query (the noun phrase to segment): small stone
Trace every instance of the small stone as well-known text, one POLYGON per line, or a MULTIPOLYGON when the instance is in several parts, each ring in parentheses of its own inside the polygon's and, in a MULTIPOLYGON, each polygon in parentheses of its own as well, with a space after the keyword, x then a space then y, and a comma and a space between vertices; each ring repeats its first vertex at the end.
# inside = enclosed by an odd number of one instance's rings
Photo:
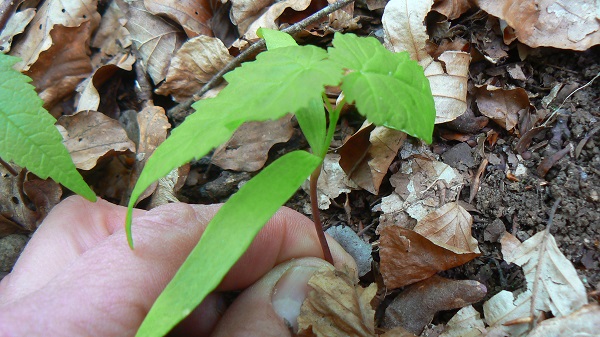
POLYGON ((17 259, 28 241, 28 236, 21 234, 12 234, 7 236, 0 239, 0 272, 10 272, 17 259))

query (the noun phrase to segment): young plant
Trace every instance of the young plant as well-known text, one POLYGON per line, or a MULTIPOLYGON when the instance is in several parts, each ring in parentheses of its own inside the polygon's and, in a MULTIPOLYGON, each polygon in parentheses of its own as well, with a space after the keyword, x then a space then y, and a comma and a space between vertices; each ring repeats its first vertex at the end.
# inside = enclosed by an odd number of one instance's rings
POLYGON ((364 38, 351 34, 335 34, 332 47, 326 50, 313 46, 299 46, 289 35, 277 31, 261 30, 269 50, 224 76, 229 84, 215 98, 198 101, 194 105, 196 112, 187 118, 155 152, 149 159, 133 191, 129 206, 126 226, 129 244, 133 247, 133 238, 131 232, 131 213, 136 200, 151 183, 191 160, 205 155, 213 148, 228 140, 236 129, 244 122, 277 119, 290 112, 295 113, 300 126, 313 152, 294 151, 279 158, 248 182, 228 200, 208 225, 199 242, 155 303, 139 330, 137 336, 162 336, 196 307, 222 280, 229 270, 247 249, 262 227, 281 206, 294 194, 306 178, 310 176, 313 214, 326 259, 332 261, 319 220, 316 204, 316 184, 322 162, 329 148, 343 104, 354 102, 359 112, 375 124, 390 127, 431 142, 435 111, 430 87, 421 67, 405 53, 394 53, 387 50, 375 38, 364 38), (330 105, 325 95, 325 86, 341 85, 345 98, 335 106, 330 105))
POLYGON ((38 96, 33 86, 28 83, 31 79, 12 68, 14 64, 18 62, 18 58, 0 53, 0 158, 0 162, 9 170, 14 170, 9 164, 3 161, 12 161, 16 164, 27 169, 42 179, 51 178, 73 191, 91 201, 96 201, 96 195, 85 182, 77 170, 68 151, 62 143, 63 138, 54 124, 56 120, 43 107, 43 102, 38 96))

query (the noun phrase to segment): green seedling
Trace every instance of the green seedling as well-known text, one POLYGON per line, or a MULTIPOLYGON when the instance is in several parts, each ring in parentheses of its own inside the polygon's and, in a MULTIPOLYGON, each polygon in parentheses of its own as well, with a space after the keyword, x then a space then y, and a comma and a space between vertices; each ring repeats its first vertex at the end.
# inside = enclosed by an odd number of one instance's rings
MULTIPOLYGON (((55 125, 56 120, 43 107, 43 102, 38 96, 30 82, 30 78, 13 69, 13 65, 18 62, 18 58, 0 53, 0 157, 5 161, 11 161, 20 166, 25 167, 40 178, 45 179, 49 177, 76 193, 91 201, 96 201, 96 195, 85 182, 77 170, 68 151, 62 143, 62 137, 55 125)), ((3 163, 8 169, 13 170, 7 163, 3 163)))
POLYGON ((258 55, 255 61, 246 63, 224 76, 228 84, 215 98, 198 101, 193 106, 196 112, 188 117, 154 153, 149 159, 133 191, 129 205, 126 226, 129 244, 133 247, 133 237, 131 231, 131 215, 134 204, 144 190, 155 181, 192 159, 202 157, 215 147, 227 141, 242 123, 279 118, 288 113, 295 113, 301 128, 313 152, 295 151, 283 156, 264 169, 233 195, 210 222, 197 245, 152 307, 138 332, 137 336, 164 336, 211 292, 216 288, 230 269, 246 250, 265 223, 297 190, 309 175, 314 218, 326 259, 333 263, 319 220, 319 214, 316 205, 316 186, 321 164, 328 150, 342 107, 347 103, 354 103, 358 111, 373 123, 403 131, 431 143, 435 112, 434 104, 429 84, 421 67, 405 53, 394 53, 387 50, 375 38, 364 38, 351 34, 335 34, 332 47, 326 50, 313 46, 300 46, 287 34, 270 30, 261 30, 269 50, 258 55), (341 86, 345 98, 334 107, 325 97, 325 86, 341 86))

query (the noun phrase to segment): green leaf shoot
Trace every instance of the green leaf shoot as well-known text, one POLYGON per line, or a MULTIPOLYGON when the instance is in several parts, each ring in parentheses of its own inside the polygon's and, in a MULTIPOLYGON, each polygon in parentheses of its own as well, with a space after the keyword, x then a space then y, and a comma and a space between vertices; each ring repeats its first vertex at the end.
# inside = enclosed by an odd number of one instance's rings
POLYGON ((266 44, 268 50, 276 49, 276 48, 292 46, 297 46, 297 43, 291 35, 275 30, 264 28, 259 28, 257 32, 258 36, 265 39, 266 44))
POLYGON ((261 53, 254 62, 248 62, 224 76, 229 83, 215 98, 198 101, 193 106, 197 112, 185 120, 153 154, 148 161, 133 190, 128 207, 128 215, 126 221, 126 229, 129 243, 133 248, 133 240, 131 232, 131 213, 136 201, 148 186, 174 169, 193 159, 206 155, 210 150, 226 141, 243 122, 276 119, 286 114, 307 107, 311 101, 320 99, 326 85, 338 85, 342 75, 342 67, 328 60, 326 51, 313 46, 290 46, 278 48, 261 53))
POLYGON ((359 37, 353 34, 344 34, 336 33, 333 42, 333 47, 328 50, 331 60, 350 71, 343 79, 341 87, 348 102, 355 102, 359 112, 376 125, 381 125, 402 131, 431 143, 435 116, 435 107, 428 80, 424 75, 423 69, 417 62, 410 59, 408 53, 395 53, 388 50, 377 40, 372 37, 359 37))
POLYGON ((39 177, 45 179, 49 177, 67 188, 91 201, 96 201, 96 195, 85 182, 77 170, 68 151, 62 143, 62 137, 55 125, 56 120, 43 108, 43 101, 39 98, 32 85, 28 83, 32 79, 11 68, 19 59, 0 53, 0 126, 0 157, 7 161, 11 161, 20 166, 25 167, 39 177))
POLYGON ((219 211, 209 223, 198 244, 192 251, 175 276, 154 304, 135 336, 164 336, 180 321, 184 318, 211 292, 217 287, 230 269, 248 248, 260 230, 272 216, 297 190, 306 179, 321 163, 321 158, 304 151, 294 151, 278 159, 245 184, 219 211), (224 243, 231 243, 224 247, 224 243))
POLYGON ((300 127, 308 142, 314 154, 324 159, 324 157, 327 151, 326 132, 327 125, 325 111, 322 99, 318 99, 310 102, 310 103, 307 107, 297 110, 295 114, 300 127))

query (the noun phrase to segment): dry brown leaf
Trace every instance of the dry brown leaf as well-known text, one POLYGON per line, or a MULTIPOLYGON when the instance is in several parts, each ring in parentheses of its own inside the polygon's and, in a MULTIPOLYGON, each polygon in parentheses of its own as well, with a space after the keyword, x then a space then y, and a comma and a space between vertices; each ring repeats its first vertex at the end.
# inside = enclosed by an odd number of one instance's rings
POLYGON ((231 0, 232 6, 230 12, 230 17, 232 22, 238 29, 239 34, 242 35, 248 30, 248 26, 258 18, 266 9, 268 7, 276 1, 272 0, 257 0, 253 1, 247 0, 231 0))
POLYGON ((473 0, 436 0, 432 8, 432 10, 436 11, 446 16, 448 20, 453 20, 459 17, 468 10, 472 7, 473 0))
POLYGON ((176 101, 180 102, 190 98, 221 69, 233 59, 227 49, 219 39, 213 37, 203 36, 198 36, 187 41, 177 52, 171 61, 165 81, 156 91, 157 94, 163 95, 167 95, 171 94, 176 101))
POLYGON ((123 0, 112 0, 102 16, 99 26, 91 42, 91 46, 95 48, 99 48, 104 55, 115 56, 131 45, 131 39, 129 31, 125 28, 126 18, 126 12, 122 11, 118 3, 119 2, 124 7, 123 0))
POLYGON ((417 337, 415 334, 411 333, 402 327, 397 327, 388 331, 378 336, 383 337, 417 337))
POLYGON ((42 180, 24 169, 16 176, 11 175, 1 164, 0 166, 0 237, 19 231, 34 231, 40 223, 54 206, 59 203, 62 192, 60 185, 55 182, 51 179, 42 180))
POLYGON ((388 289, 394 289, 426 279, 438 272, 452 268, 463 264, 475 258, 479 255, 474 253, 457 254, 430 241, 421 235, 413 231, 397 226, 388 226, 381 230, 380 237, 380 268, 385 284, 388 289))
MULTIPOLYGON (((23 71, 28 70, 37 61, 39 54, 48 49, 57 42, 53 42, 53 38, 50 33, 56 25, 60 25, 64 27, 78 27, 85 22, 90 22, 89 26, 90 32, 95 29, 101 16, 96 12, 97 0, 66 1, 58 0, 49 0, 44 2, 18 42, 11 51, 11 55, 20 57, 22 61, 16 64, 14 68, 23 71)), ((66 36, 61 38, 69 39, 66 36)))
POLYGON ((514 129, 519 120, 519 116, 527 112, 530 106, 530 102, 526 91, 522 88, 518 88, 506 90, 488 85, 489 86, 478 88, 476 99, 478 110, 484 115, 492 119, 501 126, 509 131, 514 129))
POLYGON ((381 209, 386 214, 402 211, 406 211, 412 218, 420 220, 431 212, 447 202, 456 200, 461 189, 464 183, 463 178, 455 169, 444 163, 424 157, 415 156, 402 161, 400 170, 390 177, 390 183, 395 188, 395 192, 388 196, 382 198, 381 209))
POLYGON ((174 54, 181 46, 186 36, 177 27, 166 20, 158 16, 150 14, 144 6, 143 1, 139 0, 128 1, 129 7, 123 6, 122 10, 126 10, 128 14, 128 19, 125 26, 131 34, 131 38, 143 61, 144 66, 154 83, 157 84, 165 79, 169 64, 174 54))
POLYGON ((448 322, 443 332, 439 337, 476 337, 485 336, 485 325, 478 311, 475 310, 472 305, 464 307, 455 314, 448 322))
POLYGON ((418 222, 414 229, 414 231, 422 235, 433 242, 454 252, 459 254, 468 252, 471 253, 480 253, 477 240, 471 234, 471 228, 473 221, 472 216, 465 209, 455 202, 451 202, 430 213, 418 222))
POLYGON ((593 336, 598 334, 598 327, 600 327, 600 306, 597 304, 588 304, 573 313, 566 316, 549 319, 542 322, 528 334, 528 337, 552 337, 575 336, 593 336))
POLYGON ((357 280, 338 270, 333 271, 325 267, 315 273, 308 283, 312 290, 302 305, 298 321, 299 331, 298 336, 311 336, 324 337, 328 336, 371 337, 375 336, 374 331, 374 317, 375 313, 370 303, 377 291, 376 283, 366 288, 357 285, 357 280))
MULTIPOLYGON (((317 184, 317 201, 319 209, 325 210, 330 208, 331 201, 343 193, 350 193, 352 189, 356 189, 358 187, 349 180, 339 163, 340 159, 340 154, 330 153, 325 156, 322 166, 320 175, 317 184)), ((309 194, 309 181, 307 180, 301 187, 309 194)))
POLYGON ((380 126, 373 128, 370 123, 364 126, 348 140, 344 144, 339 151, 341 156, 340 161, 340 165, 346 173, 357 185, 373 194, 377 195, 381 184, 388 171, 389 166, 397 155, 398 151, 408 136, 403 132, 380 126))
POLYGON ((78 27, 72 28, 56 25, 50 32, 53 44, 50 48, 40 53, 36 63, 30 67, 26 74, 33 79, 32 83, 36 88, 39 93, 40 98, 44 101, 44 107, 48 110, 67 96, 72 95, 78 84, 92 72, 92 69, 87 42, 90 36, 91 30, 89 21, 83 23, 78 27))
POLYGON ((502 256, 505 257, 511 255, 517 247, 521 245, 521 241, 509 232, 505 231, 503 236, 502 236, 500 240, 502 256))
POLYGON ((432 0, 421 1, 399 0, 391 0, 385 8, 382 20, 384 31, 384 39, 386 48, 395 52, 407 51, 424 69, 426 76, 429 80, 436 108, 436 124, 448 122, 456 118, 465 112, 467 108, 466 98, 467 90, 468 71, 470 60, 470 54, 459 51, 447 51, 441 54, 436 62, 427 52, 426 43, 428 39, 426 28, 424 24, 426 16, 431 8, 432 0))
POLYGON ((214 36, 210 26, 210 21, 212 17, 212 10, 210 0, 185 0, 181 1, 171 0, 144 0, 144 4, 148 11, 156 15, 164 15, 168 17, 181 25, 189 37, 194 37, 199 35, 214 36))
POLYGON ((98 89, 107 81, 112 78, 119 69, 130 71, 136 59, 133 55, 128 54, 126 55, 116 56, 104 65, 94 71, 94 73, 80 84, 77 89, 80 93, 75 111, 77 112, 87 110, 98 110, 100 103, 100 96, 98 89))
POLYGON ((7 53, 10 51, 13 37, 24 32, 25 29, 30 22, 34 17, 36 13, 35 9, 29 8, 12 14, 6 23, 4 27, 0 32, 0 53, 7 53))
POLYGON ((216 149, 212 158, 212 163, 226 170, 253 172, 261 169, 264 165, 268 158, 268 153, 271 147, 276 144, 288 141, 291 137, 294 131, 291 121, 292 115, 289 114, 277 120, 260 122, 247 122, 237 129, 230 140, 216 149))
POLYGON ((486 295, 487 291, 486 287, 482 284, 473 280, 453 280, 434 275, 432 277, 409 286, 392 301, 386 309, 383 321, 383 327, 390 329, 401 326, 410 332, 419 335, 423 330, 425 326, 431 322, 435 314, 440 311, 461 308, 480 301, 486 295))
POLYGON ((63 135, 65 145, 69 151, 77 168, 85 170, 92 169, 100 158, 110 152, 121 152, 128 151, 135 152, 135 144, 128 138, 126 133, 118 121, 114 120, 99 112, 93 111, 83 111, 71 116, 63 116, 58 120, 57 124, 64 127, 66 134, 63 135))
MULTIPOLYGON (((361 19, 358 17, 354 17, 354 3, 352 3, 330 14, 328 18, 329 23, 328 28, 334 31, 342 31, 347 30, 352 31, 356 30, 361 27, 357 22, 361 19)), ((328 0, 328 3, 331 4, 335 3, 339 0, 328 0)))
POLYGON ((546 312, 550 311, 556 316, 567 316, 587 303, 587 298, 585 288, 571 262, 560 252, 552 235, 542 231, 525 241, 510 254, 504 257, 508 263, 515 263, 523 268, 527 284, 527 290, 515 297, 512 292, 502 291, 483 304, 486 322, 491 327, 487 330, 491 333, 507 333, 513 336, 521 336, 529 329, 527 324, 505 326, 504 323, 517 319, 530 317, 532 295, 535 299, 535 312, 537 317, 542 311, 546 312), (532 291, 535 282, 538 282, 536 295, 532 291), (540 279, 535 281, 538 274, 540 279), (540 257, 543 251, 541 263, 540 257))
POLYGON ((503 1, 491 0, 476 0, 478 6, 485 11, 504 20, 515 32, 517 39, 521 42, 531 47, 549 46, 564 49, 585 50, 594 45, 600 44, 600 21, 598 17, 598 0, 592 0, 507 0, 503 1))

